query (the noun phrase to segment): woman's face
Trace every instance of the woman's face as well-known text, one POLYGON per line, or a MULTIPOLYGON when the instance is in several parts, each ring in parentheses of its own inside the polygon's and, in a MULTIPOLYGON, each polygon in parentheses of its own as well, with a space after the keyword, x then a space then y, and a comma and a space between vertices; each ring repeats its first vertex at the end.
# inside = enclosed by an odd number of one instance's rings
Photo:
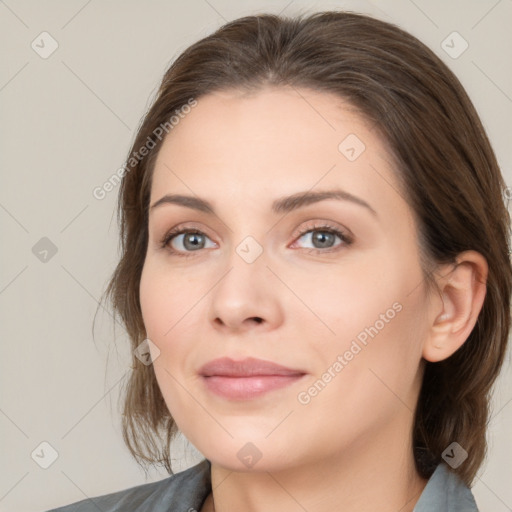
POLYGON ((235 470, 276 470, 327 458, 376 456, 410 444, 410 432, 421 379, 422 346, 427 336, 427 299, 420 267, 416 226, 411 211, 399 191, 391 159, 385 145, 373 128, 336 96, 302 89, 266 88, 251 96, 227 91, 200 98, 167 136, 157 158, 151 189, 150 209, 148 248, 141 279, 140 296, 143 318, 154 357, 154 370, 165 401, 181 432, 213 463, 235 470), (203 371, 204 364, 225 357, 237 363, 250 357, 283 366, 285 370, 254 364, 221 363, 203 371), (171 229, 196 230, 196 234, 176 234, 164 247, 162 241, 171 229), (320 200, 313 193, 342 191, 341 196, 320 200), (190 196, 188 201, 160 201, 167 195, 190 196), (201 204, 208 201, 213 213, 201 204))

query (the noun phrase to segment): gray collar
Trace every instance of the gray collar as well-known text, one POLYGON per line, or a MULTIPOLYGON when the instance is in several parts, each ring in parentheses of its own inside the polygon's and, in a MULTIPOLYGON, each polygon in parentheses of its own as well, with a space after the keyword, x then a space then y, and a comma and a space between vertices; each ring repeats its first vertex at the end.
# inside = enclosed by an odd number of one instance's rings
MULTIPOLYGON (((413 511, 414 512, 479 512, 473 495, 471 491, 461 479, 453 472, 449 468, 447 464, 441 463, 437 467, 429 479, 413 511)), ((196 497, 195 505, 201 505, 211 490, 210 470, 211 466, 209 460, 201 462, 203 487, 196 497)))
MULTIPOLYGON (((163 480, 134 487, 94 498, 87 499, 47 512, 86 512, 100 510, 104 512, 162 512, 199 510, 212 488, 211 481, 211 462, 205 459, 199 463, 163 480)), ((443 462, 436 469, 428 481, 413 512, 478 512, 474 498, 470 490, 455 473, 451 472, 443 462)))
POLYGON ((459 477, 449 469, 445 463, 441 463, 437 467, 427 483, 413 511, 414 512, 479 512, 475 500, 471 491, 459 477))

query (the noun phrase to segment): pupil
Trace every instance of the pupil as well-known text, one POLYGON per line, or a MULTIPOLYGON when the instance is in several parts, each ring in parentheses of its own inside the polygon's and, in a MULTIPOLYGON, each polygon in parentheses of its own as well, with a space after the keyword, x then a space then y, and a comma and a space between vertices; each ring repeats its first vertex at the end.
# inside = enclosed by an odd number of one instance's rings
POLYGON ((321 247, 327 246, 329 245, 324 243, 326 238, 329 243, 330 240, 331 242, 334 235, 332 233, 324 232, 317 232, 318 234, 317 235, 313 237, 314 242, 318 241, 319 242, 321 247))
POLYGON ((189 249, 192 248, 192 249, 197 248, 200 243, 196 240, 201 237, 201 235, 196 233, 188 233, 184 240, 184 246, 189 249), (193 237, 194 239, 195 237, 195 241, 191 241, 193 237))

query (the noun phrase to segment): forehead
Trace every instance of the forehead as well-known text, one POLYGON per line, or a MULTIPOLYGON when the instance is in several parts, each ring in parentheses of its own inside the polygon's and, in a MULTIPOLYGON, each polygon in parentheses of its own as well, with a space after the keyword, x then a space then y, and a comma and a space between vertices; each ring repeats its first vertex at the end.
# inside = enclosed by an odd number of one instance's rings
MULTIPOLYGON (((170 192, 180 192, 220 198, 239 198, 241 204, 256 201, 258 197, 279 196, 313 188, 342 187, 354 194, 370 197, 376 193, 375 188, 394 181, 391 159, 384 142, 354 107, 334 94, 288 87, 261 89, 249 94, 234 90, 212 93, 198 99, 197 105, 184 115, 163 142, 156 161, 152 183, 151 200, 170 192)), ((392 200, 396 200, 396 191, 392 187, 387 192, 392 200)))
MULTIPOLYGON (((246 158, 253 153, 260 159, 267 155, 276 158, 287 149, 295 150, 288 157, 328 151, 339 157, 337 142, 347 129, 357 132, 360 138, 369 139, 369 127, 353 106, 335 95, 316 91, 286 87, 271 87, 249 93, 234 90, 215 92, 200 98, 194 108, 182 118, 165 140, 162 149, 164 156, 167 150, 194 149, 194 157, 224 153, 234 155, 239 154, 246 158), (261 149, 267 149, 262 154, 261 149)), ((372 136, 372 140, 367 140, 368 145, 378 143, 376 136, 372 136)))

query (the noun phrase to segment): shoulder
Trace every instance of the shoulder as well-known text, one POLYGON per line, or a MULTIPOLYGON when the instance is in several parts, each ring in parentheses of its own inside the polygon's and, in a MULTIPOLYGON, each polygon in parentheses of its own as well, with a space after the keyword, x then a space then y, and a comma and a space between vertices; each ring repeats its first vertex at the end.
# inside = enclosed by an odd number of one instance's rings
POLYGON ((469 487, 460 479, 458 475, 451 471, 446 464, 440 463, 437 467, 427 483, 415 507, 413 512, 479 512, 473 495, 469 487))
POLYGON ((97 497, 85 499, 47 512, 96 512, 100 511, 105 512, 169 512, 176 510, 187 512, 190 508, 199 510, 204 500, 211 489, 210 470, 210 462, 205 459, 197 465, 159 481, 140 485, 131 488, 97 497))

